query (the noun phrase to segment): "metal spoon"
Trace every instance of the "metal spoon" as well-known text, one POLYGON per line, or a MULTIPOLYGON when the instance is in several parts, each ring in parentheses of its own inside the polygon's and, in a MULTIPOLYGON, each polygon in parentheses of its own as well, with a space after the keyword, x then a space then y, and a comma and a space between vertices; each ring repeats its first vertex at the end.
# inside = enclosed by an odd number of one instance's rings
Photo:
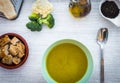
POLYGON ((108 29, 106 28, 102 28, 98 31, 97 42, 99 44, 100 48, 100 53, 101 57, 100 64, 100 83, 104 83, 104 58, 103 53, 104 45, 106 44, 108 37, 108 29))

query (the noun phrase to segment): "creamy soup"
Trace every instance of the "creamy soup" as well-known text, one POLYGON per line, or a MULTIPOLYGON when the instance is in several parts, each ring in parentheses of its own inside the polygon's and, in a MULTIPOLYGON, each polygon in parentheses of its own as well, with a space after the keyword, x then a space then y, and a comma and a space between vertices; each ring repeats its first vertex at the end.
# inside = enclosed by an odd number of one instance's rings
POLYGON ((65 43, 61 44, 53 48, 50 52, 47 57, 47 65, 46 63, 47 70, 49 74, 56 82, 61 83, 74 83, 81 79, 84 75, 86 72, 88 64, 86 55, 85 54, 82 49, 77 46, 73 44, 68 43, 65 43))

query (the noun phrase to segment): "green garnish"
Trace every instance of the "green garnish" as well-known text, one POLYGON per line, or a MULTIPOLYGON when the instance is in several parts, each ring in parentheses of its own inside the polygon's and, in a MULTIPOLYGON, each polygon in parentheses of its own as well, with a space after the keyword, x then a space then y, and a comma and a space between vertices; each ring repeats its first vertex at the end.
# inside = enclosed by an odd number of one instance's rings
POLYGON ((42 28, 41 24, 38 23, 34 21, 30 21, 32 22, 28 22, 26 25, 26 27, 32 31, 41 31, 42 29, 42 28))

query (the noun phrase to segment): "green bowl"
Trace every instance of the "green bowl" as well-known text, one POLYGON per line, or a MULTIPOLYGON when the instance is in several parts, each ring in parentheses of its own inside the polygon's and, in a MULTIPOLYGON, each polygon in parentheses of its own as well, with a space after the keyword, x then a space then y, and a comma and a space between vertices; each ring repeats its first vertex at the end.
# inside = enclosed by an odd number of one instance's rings
POLYGON ((53 48, 61 44, 66 43, 70 43, 75 45, 81 48, 84 52, 87 58, 88 64, 88 66, 86 72, 82 78, 78 81, 75 83, 87 83, 87 82, 89 79, 92 73, 93 69, 93 60, 91 54, 87 48, 81 43, 75 40, 69 39, 62 39, 64 40, 60 40, 52 44, 46 51, 42 61, 42 73, 44 77, 47 81, 49 83, 59 83, 55 81, 49 74, 47 70, 46 64, 46 60, 48 55, 53 48))

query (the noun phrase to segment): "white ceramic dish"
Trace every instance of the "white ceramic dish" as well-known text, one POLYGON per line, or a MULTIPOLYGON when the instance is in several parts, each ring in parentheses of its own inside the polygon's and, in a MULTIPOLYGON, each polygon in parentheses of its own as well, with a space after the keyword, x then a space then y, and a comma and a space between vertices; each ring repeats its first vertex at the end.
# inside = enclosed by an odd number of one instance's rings
POLYGON ((103 17, 108 20, 114 24, 118 27, 120 27, 120 11, 118 15, 119 16, 117 16, 114 18, 110 18, 106 17, 102 14, 101 9, 102 4, 106 1, 114 1, 117 5, 120 10, 120 0, 101 0, 99 8, 99 11, 102 16, 103 17))

